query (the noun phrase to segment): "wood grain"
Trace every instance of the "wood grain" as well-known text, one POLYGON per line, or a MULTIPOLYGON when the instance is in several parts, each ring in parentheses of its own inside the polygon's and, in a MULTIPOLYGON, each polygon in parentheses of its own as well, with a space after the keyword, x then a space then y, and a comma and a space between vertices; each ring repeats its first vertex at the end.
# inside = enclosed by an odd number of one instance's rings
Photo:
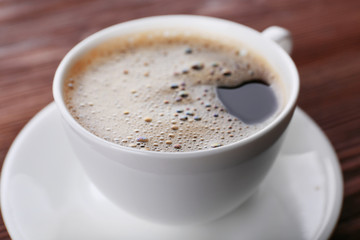
MULTIPOLYGON (((148 1, 134 0, 112 1, 90 0, 52 0, 48 1, 32 0, 0 0, 0 161, 2 162, 14 138, 32 116, 52 100, 51 87, 53 75, 61 59, 73 46, 87 36, 105 27, 128 20, 152 15, 175 14, 195 14, 213 16, 227 19, 245 24, 258 30, 262 30, 271 25, 280 25, 290 30, 293 34, 295 47, 293 57, 301 76, 301 89, 299 104, 323 129, 335 147, 340 160, 345 182, 344 203, 339 222, 331 238, 335 240, 346 239, 360 239, 360 30, 360 0, 339 1, 335 0, 275 0, 271 1, 201 0, 197 1, 189 0, 176 1, 156 0, 148 1)), ((0 239, 10 239, 2 220, 0 226, 0 239)))

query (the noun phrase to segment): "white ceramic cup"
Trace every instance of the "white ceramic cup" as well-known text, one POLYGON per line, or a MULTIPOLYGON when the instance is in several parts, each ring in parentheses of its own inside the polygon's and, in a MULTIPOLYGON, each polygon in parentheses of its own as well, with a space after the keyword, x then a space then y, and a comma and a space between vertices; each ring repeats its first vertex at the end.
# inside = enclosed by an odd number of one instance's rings
POLYGON ((286 51, 267 36, 282 44, 289 52, 291 48, 291 39, 288 31, 278 27, 272 27, 263 34, 240 24, 224 20, 209 17, 182 15, 168 15, 141 19, 118 24, 98 32, 87 38, 74 47, 63 59, 56 72, 53 85, 53 93, 56 104, 63 118, 66 131, 73 149, 90 179, 105 196, 120 207, 139 217, 153 221, 171 224, 188 224, 201 223, 215 219, 228 213, 239 206, 252 195, 266 175, 275 160, 282 141, 282 136, 290 121, 295 107, 299 89, 299 79, 296 67, 286 51), (262 130, 241 141, 213 149, 188 152, 164 152, 144 151, 121 146, 104 140, 94 135, 81 126, 71 115, 65 105, 62 92, 64 79, 72 64, 84 54, 101 43, 112 38, 126 34, 161 28, 170 29, 178 28, 189 27, 221 36, 227 36, 237 39, 267 60, 283 81, 286 98, 284 107, 275 119, 262 130))

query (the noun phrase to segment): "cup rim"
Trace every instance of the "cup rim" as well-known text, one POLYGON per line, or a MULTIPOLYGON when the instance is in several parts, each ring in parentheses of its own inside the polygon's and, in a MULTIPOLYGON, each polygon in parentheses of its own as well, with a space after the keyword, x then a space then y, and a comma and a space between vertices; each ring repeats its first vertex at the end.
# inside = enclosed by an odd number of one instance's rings
MULTIPOLYGON (((54 100, 62 116, 69 125, 88 140, 105 148, 110 148, 128 152, 134 154, 149 155, 161 158, 181 158, 202 155, 210 155, 217 154, 228 151, 253 142, 261 138, 272 130, 284 119, 288 116, 295 107, 299 92, 299 75, 296 67, 291 57, 278 44, 267 38, 261 35, 261 33, 253 29, 242 24, 218 18, 205 16, 193 15, 161 15, 159 16, 145 17, 116 24, 101 30, 89 36, 74 46, 65 56, 60 63, 55 73, 53 84, 53 94, 54 100), (277 116, 268 124, 263 128, 250 136, 233 143, 227 144, 218 148, 214 148, 183 152, 166 152, 146 151, 119 145, 103 139, 99 137, 87 130, 78 122, 73 118, 65 105, 62 93, 66 70, 69 65, 71 66, 71 60, 75 60, 79 53, 83 51, 95 42, 99 41, 103 36, 116 31, 128 25, 135 24, 140 24, 146 21, 166 21, 168 20, 188 21, 190 20, 194 21, 199 20, 238 27, 250 32, 258 34, 262 41, 267 42, 271 47, 276 49, 278 56, 284 59, 287 63, 287 68, 289 68, 293 76, 292 86, 292 90, 283 108, 277 116)), ((256 52, 260 55, 262 53, 256 52)))

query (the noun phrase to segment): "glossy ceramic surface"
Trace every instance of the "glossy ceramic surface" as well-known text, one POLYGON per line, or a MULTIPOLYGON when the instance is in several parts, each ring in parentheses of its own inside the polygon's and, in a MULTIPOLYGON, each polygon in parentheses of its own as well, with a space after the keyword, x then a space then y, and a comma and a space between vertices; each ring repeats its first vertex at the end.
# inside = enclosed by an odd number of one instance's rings
POLYGON ((208 224, 189 227, 169 226, 154 223, 137 218, 125 212, 105 198, 88 179, 72 151, 63 130, 59 114, 54 104, 50 104, 30 121, 15 140, 4 163, 1 179, 1 204, 4 221, 13 240, 26 240, 85 239, 89 240, 102 239, 111 240, 115 239, 158 240, 196 239, 200 240, 263 239, 285 239, 302 240, 327 239, 337 221, 342 201, 342 178, 337 158, 331 145, 325 136, 313 121, 298 108, 290 125, 279 156, 257 193, 238 209, 226 216, 208 224))

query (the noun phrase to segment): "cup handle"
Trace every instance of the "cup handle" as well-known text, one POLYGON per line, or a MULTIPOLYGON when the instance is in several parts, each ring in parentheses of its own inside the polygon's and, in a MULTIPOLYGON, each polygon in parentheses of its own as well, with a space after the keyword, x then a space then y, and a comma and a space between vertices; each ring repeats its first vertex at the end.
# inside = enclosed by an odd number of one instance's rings
POLYGON ((292 51, 293 47, 293 43, 291 33, 286 29, 281 27, 275 26, 271 26, 262 31, 262 35, 272 40, 278 44, 281 47, 290 55, 292 51))

